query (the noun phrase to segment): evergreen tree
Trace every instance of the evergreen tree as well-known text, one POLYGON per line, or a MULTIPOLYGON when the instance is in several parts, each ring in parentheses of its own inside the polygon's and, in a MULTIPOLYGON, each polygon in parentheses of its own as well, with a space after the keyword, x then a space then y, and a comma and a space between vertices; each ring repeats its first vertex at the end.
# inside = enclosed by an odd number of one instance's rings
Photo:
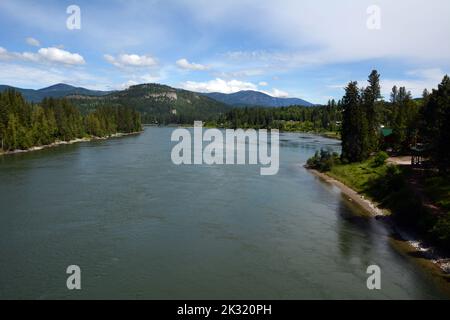
POLYGON ((432 158, 439 168, 440 170, 445 172, 450 169, 450 85, 450 78, 446 75, 443 79, 437 90, 433 90, 432 94, 428 97, 428 101, 424 108, 423 116, 424 118, 423 127, 420 129, 425 142, 429 144, 432 158))
POLYGON ((364 104, 367 121, 368 134, 367 141, 368 145, 367 147, 369 152, 374 152, 378 150, 379 132, 379 125, 375 109, 377 101, 381 98, 380 79, 379 73, 374 69, 369 76, 368 83, 369 81, 369 86, 364 90, 363 95, 364 104))
POLYGON ((365 110, 363 109, 361 101, 360 90, 358 89, 357 82, 350 82, 346 88, 342 103, 343 110, 343 119, 341 137, 342 135, 342 160, 350 162, 359 162, 365 160, 369 154, 367 137, 368 128, 365 110))

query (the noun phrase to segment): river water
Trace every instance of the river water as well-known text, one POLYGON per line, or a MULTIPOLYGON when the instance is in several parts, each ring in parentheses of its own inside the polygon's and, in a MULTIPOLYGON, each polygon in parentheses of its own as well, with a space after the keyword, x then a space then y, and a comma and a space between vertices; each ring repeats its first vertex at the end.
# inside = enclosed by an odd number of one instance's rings
POLYGON ((280 172, 274 176, 260 176, 259 166, 177 166, 171 163, 170 153, 174 143, 169 141, 173 128, 148 127, 142 135, 102 141, 82 143, 0 158, 0 298, 41 299, 117 299, 411 299, 447 298, 439 281, 410 257, 394 249, 388 231, 382 224, 366 216, 345 199, 338 189, 322 182, 301 166, 320 148, 340 149, 337 141, 307 134, 287 133, 280 136, 280 172), (381 268, 382 290, 369 291, 366 285, 366 267, 375 264, 381 268), (81 269, 81 290, 69 291, 66 286, 66 267, 77 264, 81 269))

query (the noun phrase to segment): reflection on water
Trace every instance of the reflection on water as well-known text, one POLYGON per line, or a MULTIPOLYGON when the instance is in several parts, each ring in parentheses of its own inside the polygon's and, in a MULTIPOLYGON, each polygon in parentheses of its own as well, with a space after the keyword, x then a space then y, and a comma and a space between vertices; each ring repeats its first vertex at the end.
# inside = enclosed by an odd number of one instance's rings
POLYGON ((280 170, 277 176, 260 176, 258 166, 174 166, 170 160, 172 129, 151 127, 140 136, 74 145, 0 158, 0 298, 63 299, 91 298, 260 299, 417 298, 443 298, 443 294, 433 281, 412 261, 392 248, 387 230, 378 222, 363 215, 332 186, 322 183, 301 166, 317 149, 328 148, 339 151, 339 141, 305 134, 291 133, 281 134, 280 170), (78 264, 82 270, 82 291, 70 293, 65 287, 67 265, 78 264), (369 291, 366 287, 366 269, 373 263, 382 268, 382 291, 369 291))

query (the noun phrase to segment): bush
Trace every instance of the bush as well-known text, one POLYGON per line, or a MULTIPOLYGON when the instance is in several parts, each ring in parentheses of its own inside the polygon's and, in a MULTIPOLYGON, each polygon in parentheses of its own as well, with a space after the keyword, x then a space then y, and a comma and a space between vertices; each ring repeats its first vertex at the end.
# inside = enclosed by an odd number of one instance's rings
POLYGON ((373 163, 375 167, 379 167, 385 164, 386 161, 389 157, 387 153, 383 151, 381 151, 377 153, 373 160, 373 163))
POLYGON ((315 156, 307 160, 307 167, 313 169, 315 169, 321 172, 323 172, 330 171, 333 166, 340 163, 340 159, 338 154, 329 150, 325 150, 321 149, 321 151, 316 151, 315 156))
POLYGON ((434 226, 431 231, 438 239, 440 241, 448 248, 450 248, 450 215, 446 215, 439 218, 438 218, 437 222, 434 226))

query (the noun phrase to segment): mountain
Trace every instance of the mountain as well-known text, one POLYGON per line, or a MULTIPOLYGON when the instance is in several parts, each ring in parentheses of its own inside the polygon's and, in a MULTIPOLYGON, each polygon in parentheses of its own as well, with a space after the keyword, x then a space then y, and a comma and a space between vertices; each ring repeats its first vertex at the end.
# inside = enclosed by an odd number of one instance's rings
POLYGON ((82 112, 88 112, 103 105, 131 106, 141 113, 145 123, 175 123, 192 124, 196 120, 207 120, 212 118, 231 109, 231 106, 225 104, 198 93, 180 89, 173 88, 166 85, 156 84, 142 84, 129 87, 128 89, 121 91, 116 91, 106 95, 100 96, 87 96, 80 94, 74 94, 66 97, 80 108, 82 112))
POLYGON ((295 105, 302 106, 313 106, 313 104, 307 101, 297 98, 277 98, 261 92, 253 91, 241 91, 234 93, 230 94, 216 93, 205 93, 205 95, 213 99, 229 105, 238 106, 250 106, 273 107, 282 107, 295 105))
POLYGON ((19 92, 23 95, 25 99, 31 102, 40 102, 46 97, 61 98, 70 95, 100 96, 106 95, 112 92, 110 91, 103 91, 91 90, 80 87, 76 87, 61 83, 48 87, 37 90, 29 89, 25 89, 4 85, 0 85, 0 92, 9 89, 13 89, 19 92))

